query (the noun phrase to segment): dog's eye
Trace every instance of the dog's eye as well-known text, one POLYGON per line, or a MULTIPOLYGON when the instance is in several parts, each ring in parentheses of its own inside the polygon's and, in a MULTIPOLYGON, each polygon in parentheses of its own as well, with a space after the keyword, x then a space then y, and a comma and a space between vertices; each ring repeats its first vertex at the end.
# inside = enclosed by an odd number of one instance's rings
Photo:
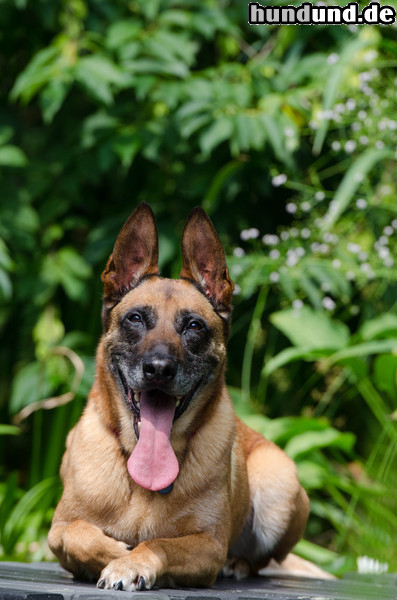
POLYGON ((196 320, 191 320, 187 326, 187 331, 192 331, 197 332, 202 330, 203 328, 203 324, 196 320))
POLYGON ((136 313, 131 313, 133 314, 128 315, 126 319, 128 321, 133 324, 142 323, 142 318, 140 314, 136 313))

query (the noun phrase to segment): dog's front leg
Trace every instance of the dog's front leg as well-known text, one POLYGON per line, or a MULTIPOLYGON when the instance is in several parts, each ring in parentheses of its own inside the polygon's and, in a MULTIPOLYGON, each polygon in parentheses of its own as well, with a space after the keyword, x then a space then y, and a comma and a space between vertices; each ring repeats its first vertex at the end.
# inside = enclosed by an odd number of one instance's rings
POLYGON ((119 559, 129 554, 130 548, 124 542, 118 541, 108 536, 98 527, 86 521, 80 519, 72 522, 58 522, 53 524, 48 535, 49 547, 56 556, 63 567, 78 577, 97 579, 103 568, 115 559, 119 559))
POLYGON ((164 586, 183 586, 196 585, 209 586, 213 584, 224 563, 226 556, 226 546, 214 538, 211 534, 202 532, 177 538, 163 539, 158 539, 142 542, 126 556, 112 561, 102 572, 97 585, 101 588, 125 590, 129 591, 151 589, 155 583, 164 586))

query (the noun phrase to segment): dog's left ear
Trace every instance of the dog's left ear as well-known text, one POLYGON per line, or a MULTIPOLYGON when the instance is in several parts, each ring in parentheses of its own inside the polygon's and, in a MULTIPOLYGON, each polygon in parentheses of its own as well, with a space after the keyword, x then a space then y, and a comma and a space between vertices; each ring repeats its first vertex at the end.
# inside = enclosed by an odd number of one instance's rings
POLYGON ((230 315, 234 284, 230 278, 223 248, 212 222, 201 207, 196 207, 189 216, 185 226, 182 238, 182 255, 183 263, 180 277, 192 280, 198 284, 218 312, 225 313, 224 317, 230 315))
POLYGON ((142 201, 132 213, 122 228, 116 240, 114 248, 101 277, 104 287, 104 309, 109 308, 131 289, 142 277, 153 274, 158 274, 158 239, 155 219, 150 206, 142 201))

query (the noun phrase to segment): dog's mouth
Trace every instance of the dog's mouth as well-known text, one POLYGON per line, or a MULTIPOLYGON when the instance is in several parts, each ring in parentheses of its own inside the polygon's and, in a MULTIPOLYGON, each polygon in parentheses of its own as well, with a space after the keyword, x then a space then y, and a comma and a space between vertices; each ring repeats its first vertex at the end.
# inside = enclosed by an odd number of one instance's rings
POLYGON ((127 469, 132 479, 140 486, 151 491, 160 491, 164 493, 171 490, 179 471, 179 465, 170 441, 173 424, 187 409, 190 403, 200 387, 201 381, 187 394, 183 396, 173 396, 157 388, 145 390, 133 390, 119 369, 119 378, 123 385, 124 399, 133 416, 133 424, 137 443, 127 463, 127 469))
POLYGON ((172 396, 159 389, 153 389, 144 391, 134 390, 129 386, 120 368, 118 371, 119 378, 122 384, 124 400, 134 416, 134 431, 138 440, 142 423, 141 420, 141 395, 144 394, 151 402, 174 402, 175 408, 173 419, 173 423, 185 412, 200 386, 201 381, 196 385, 185 396, 172 396))

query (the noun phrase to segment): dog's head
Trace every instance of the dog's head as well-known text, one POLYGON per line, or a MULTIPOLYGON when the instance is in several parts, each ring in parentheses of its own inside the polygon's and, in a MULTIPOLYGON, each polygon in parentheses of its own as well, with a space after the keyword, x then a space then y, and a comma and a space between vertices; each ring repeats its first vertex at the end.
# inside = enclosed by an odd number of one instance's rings
MULTIPOLYGON (((121 230, 102 276, 104 287, 103 320, 105 333, 103 339, 106 360, 118 391, 131 413, 136 437, 139 441, 141 424, 146 429, 148 418, 155 435, 158 428, 170 430, 165 433, 169 437, 173 423, 188 412, 199 397, 203 398, 223 373, 231 309, 233 284, 229 277, 223 248, 211 221, 201 208, 194 209, 187 220, 182 239, 182 252, 183 266, 178 280, 160 278, 158 270, 158 237, 153 213, 147 203, 142 203, 133 212, 121 230)), ((145 453, 152 452, 150 443, 146 440, 145 453)), ((149 434, 145 433, 145 440, 149 438, 149 434)))

